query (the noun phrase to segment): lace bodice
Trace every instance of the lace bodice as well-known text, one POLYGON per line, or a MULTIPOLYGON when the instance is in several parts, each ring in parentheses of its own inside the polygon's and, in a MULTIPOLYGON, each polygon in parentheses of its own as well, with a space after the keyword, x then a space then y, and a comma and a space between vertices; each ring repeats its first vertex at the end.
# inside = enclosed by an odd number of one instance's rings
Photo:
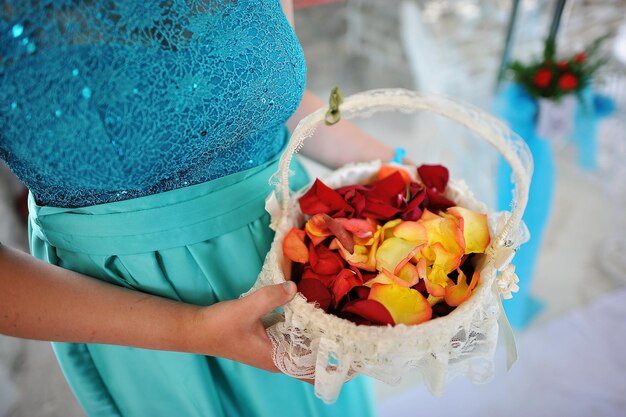
POLYGON ((83 206, 137 197, 202 182, 258 165, 278 153, 286 141, 284 123, 297 107, 305 86, 305 64, 301 48, 282 11, 279 0, 166 0, 158 2, 130 0, 5 0, 0 9, 0 156, 31 190, 40 204, 67 207, 83 206))

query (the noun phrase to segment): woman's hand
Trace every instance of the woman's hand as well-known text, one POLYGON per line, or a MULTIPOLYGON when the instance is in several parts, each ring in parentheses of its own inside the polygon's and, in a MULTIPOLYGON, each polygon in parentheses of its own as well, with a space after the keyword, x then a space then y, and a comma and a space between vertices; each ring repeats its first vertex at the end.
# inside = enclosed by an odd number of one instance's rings
POLYGON ((206 307, 182 303, 116 286, 72 271, 48 264, 22 252, 0 245, 0 333, 18 337, 41 340, 66 342, 111 344, 151 349, 185 352, 228 358, 273 372, 278 372, 271 359, 272 347, 261 320, 268 313, 292 299, 297 290, 293 282, 266 287, 242 299, 222 302, 206 307))
POLYGON ((189 351, 230 359, 272 372, 279 372, 272 360, 272 345, 261 319, 278 307, 282 306, 293 298, 297 291, 296 285, 290 281, 282 284, 274 285, 263 288, 241 299, 216 303, 199 311, 197 320, 189 330, 191 335, 189 351))

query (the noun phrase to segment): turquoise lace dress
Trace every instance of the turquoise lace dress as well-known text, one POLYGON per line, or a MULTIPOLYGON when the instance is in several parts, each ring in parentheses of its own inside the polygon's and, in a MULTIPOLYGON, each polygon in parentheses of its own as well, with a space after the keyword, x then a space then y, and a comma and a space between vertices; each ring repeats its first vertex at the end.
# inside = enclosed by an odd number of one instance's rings
MULTIPOLYGON (((299 104, 305 85, 305 62, 298 42, 282 11, 279 0, 165 0, 157 2, 128 0, 5 0, 0 9, 0 156, 31 191, 29 200, 31 253, 40 259, 117 285, 198 305, 236 298, 253 284, 273 237, 263 202, 269 191, 268 181, 288 135, 283 125, 299 104)), ((358 379, 346 385, 338 402, 328 407, 314 397, 311 386, 286 376, 267 373, 232 361, 196 355, 95 344, 54 343, 54 349, 70 387, 89 416, 268 416, 317 416, 372 415, 371 392, 367 383, 358 379)), ((308 180, 298 165, 293 183, 301 186, 308 180)))

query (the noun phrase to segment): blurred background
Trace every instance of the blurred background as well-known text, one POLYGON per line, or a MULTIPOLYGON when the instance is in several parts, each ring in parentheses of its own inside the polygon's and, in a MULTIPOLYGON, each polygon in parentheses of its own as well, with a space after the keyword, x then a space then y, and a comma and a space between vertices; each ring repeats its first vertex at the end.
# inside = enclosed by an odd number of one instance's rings
MULTIPOLYGON (((519 362, 507 373, 504 352, 498 351, 495 381, 478 386, 461 379, 452 380, 442 398, 433 398, 409 371, 400 386, 377 385, 380 415, 396 417, 453 413, 464 416, 626 416, 626 210, 626 63, 626 0, 344 0, 296 0, 295 26, 308 62, 308 87, 323 98, 338 84, 345 95, 375 88, 396 87, 435 92, 466 101, 504 119, 527 141, 535 159, 535 170, 526 220, 533 238, 521 248, 515 260, 522 290, 504 305, 517 335, 519 362), (538 133, 536 100, 514 94, 515 86, 505 68, 513 59, 525 62, 542 57, 545 39, 551 36, 556 42, 557 56, 574 56, 599 36, 609 35, 599 51, 605 59, 570 118, 573 125, 569 132, 538 133)), ((415 162, 442 163, 449 167, 453 178, 464 178, 478 197, 495 209, 508 209, 512 186, 496 152, 460 127, 428 114, 408 115, 388 114, 356 122, 377 137, 393 145, 404 147, 415 162)), ((0 417, 71 417, 84 415, 71 395, 47 343, 0 337, 0 417)), ((25 191, 4 166, 0 167, 0 242, 27 250, 23 199, 25 191)), ((323 175, 324 169, 306 160, 313 175, 323 175)))

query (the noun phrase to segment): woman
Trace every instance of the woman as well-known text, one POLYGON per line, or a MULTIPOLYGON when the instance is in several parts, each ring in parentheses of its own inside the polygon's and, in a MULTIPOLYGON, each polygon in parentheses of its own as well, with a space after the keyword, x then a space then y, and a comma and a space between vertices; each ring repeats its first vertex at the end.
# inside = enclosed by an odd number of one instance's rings
MULTIPOLYGON (((302 416, 372 415, 372 394, 364 381, 356 380, 346 385, 337 404, 328 407, 315 398, 310 385, 277 373, 261 318, 294 297, 293 283, 265 288, 243 299, 236 299, 254 283, 272 238, 263 208, 269 180, 288 135, 284 126, 292 128, 300 118, 323 104, 305 89, 305 61, 292 28, 292 6, 290 0, 174 0, 157 3, 122 0, 101 1, 43 0, 36 2, 5 1, 1 10, 0 89, 0 156, 30 189, 30 250, 37 259, 6 247, 0 247, 0 332, 19 337, 55 341, 54 350, 72 390, 89 416, 302 416)), ((391 158, 394 151, 343 121, 332 128, 325 128, 303 148, 303 153, 332 168, 352 161, 391 158)), ((307 178, 296 165, 293 185, 302 186, 307 178)))

